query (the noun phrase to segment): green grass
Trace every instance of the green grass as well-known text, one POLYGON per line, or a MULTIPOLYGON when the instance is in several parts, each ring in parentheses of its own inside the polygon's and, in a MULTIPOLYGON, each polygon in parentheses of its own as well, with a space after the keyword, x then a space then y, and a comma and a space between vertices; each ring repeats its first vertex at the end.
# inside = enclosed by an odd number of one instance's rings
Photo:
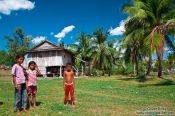
MULTIPOLYGON (((152 78, 148 79, 144 82, 140 82, 134 78, 130 78, 122 76, 115 76, 111 77, 107 77, 85 78, 80 78, 76 79, 76 87, 75 91, 76 103, 76 108, 66 107, 63 104, 63 94, 62 79, 46 80, 38 80, 38 89, 37 100, 38 104, 37 108, 33 111, 29 111, 27 114, 21 113, 22 115, 43 116, 53 116, 57 115, 64 116, 135 116, 137 111, 144 111, 144 109, 151 109, 159 107, 163 107, 170 111, 175 111, 175 77, 165 77, 167 78, 162 80, 160 79, 152 78)), ((10 79, 10 75, 7 75, 7 71, 0 74, 0 116, 7 116, 7 115, 11 116, 16 114, 13 111, 13 95, 14 89, 11 83, 10 79)))

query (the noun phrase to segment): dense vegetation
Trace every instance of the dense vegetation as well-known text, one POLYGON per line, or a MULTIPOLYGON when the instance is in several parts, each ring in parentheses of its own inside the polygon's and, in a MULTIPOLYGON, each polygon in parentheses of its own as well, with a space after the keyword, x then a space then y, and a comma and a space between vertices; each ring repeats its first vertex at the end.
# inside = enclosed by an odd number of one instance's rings
MULTIPOLYGON (((99 28, 91 34, 87 34, 82 32, 77 38, 78 44, 73 44, 68 46, 68 49, 76 54, 76 59, 74 65, 80 69, 83 65, 83 71, 87 75, 94 75, 98 76, 108 74, 108 76, 115 74, 133 74, 138 76, 141 75, 150 75, 150 72, 158 72, 158 77, 162 77, 162 72, 168 73, 172 73, 175 68, 175 44, 173 40, 175 36, 175 4, 174 0, 133 0, 132 4, 127 4, 123 5, 122 10, 123 13, 127 13, 128 17, 125 21, 125 31, 123 35, 123 39, 116 39, 118 38, 109 39, 110 34, 111 33, 102 28, 99 28), (168 47, 170 53, 168 55, 167 59, 163 59, 164 49, 168 47), (157 54, 157 60, 153 58, 153 54, 157 54), (82 60, 76 60, 80 58, 82 60)), ((7 41, 7 51, 0 51, 0 65, 4 65, 10 66, 14 63, 14 59, 17 54, 24 54, 27 50, 31 48, 32 37, 28 36, 25 36, 24 30, 21 28, 17 28, 12 36, 4 36, 7 41)), ((62 43, 61 46, 66 45, 62 43)))

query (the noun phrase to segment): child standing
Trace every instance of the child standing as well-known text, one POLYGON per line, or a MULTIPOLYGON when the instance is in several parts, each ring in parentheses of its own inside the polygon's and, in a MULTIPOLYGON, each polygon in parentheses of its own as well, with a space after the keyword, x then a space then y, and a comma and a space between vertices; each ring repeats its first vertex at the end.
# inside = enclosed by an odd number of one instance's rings
POLYGON ((68 105, 69 92, 70 94, 72 103, 71 104, 73 107, 75 105, 74 100, 75 100, 74 93, 75 84, 74 77, 74 72, 72 70, 72 64, 71 63, 67 63, 66 68, 65 72, 64 70, 64 75, 63 86, 65 93, 64 104, 67 105, 68 105))
POLYGON ((36 105, 36 100, 37 86, 37 75, 40 75, 41 74, 38 68, 38 67, 34 61, 30 61, 29 63, 27 72, 28 76, 27 87, 28 93, 28 97, 30 109, 31 109, 34 107, 35 109, 36 105), (32 95, 32 103, 30 102, 31 98, 32 95), (33 107, 32 106, 33 103, 33 107))
POLYGON ((22 64, 24 60, 24 56, 22 55, 17 55, 16 58, 16 64, 13 65, 12 70, 12 77, 13 83, 15 87, 15 92, 14 99, 15 97, 14 104, 14 111, 18 113, 19 113, 20 109, 22 108, 24 112, 27 112, 26 108, 27 106, 27 97, 26 82, 27 78, 26 80, 26 75, 25 70, 21 64, 22 64))

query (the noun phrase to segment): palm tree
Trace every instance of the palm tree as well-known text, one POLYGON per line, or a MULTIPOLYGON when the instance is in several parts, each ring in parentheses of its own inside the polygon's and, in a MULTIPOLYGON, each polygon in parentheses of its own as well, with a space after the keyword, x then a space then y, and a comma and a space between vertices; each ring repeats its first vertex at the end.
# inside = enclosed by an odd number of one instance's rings
POLYGON ((124 54, 124 59, 126 63, 132 62, 134 66, 134 75, 135 73, 135 69, 136 71, 136 75, 139 75, 140 72, 138 71, 140 70, 139 66, 139 62, 143 60, 143 58, 147 55, 142 53, 144 53, 144 50, 145 48, 142 40, 141 42, 140 40, 131 38, 130 40, 129 38, 129 42, 131 43, 127 43, 126 40, 128 39, 124 39, 123 46, 124 46, 126 50, 124 54))
POLYGON ((170 54, 167 59, 167 62, 166 62, 168 66, 168 69, 171 71, 175 66, 175 54, 170 54))
POLYGON ((91 36, 84 34, 86 33, 81 33, 80 36, 77 37, 77 43, 75 44, 70 45, 71 49, 70 50, 75 53, 77 58, 75 59, 78 66, 78 64, 79 64, 83 66, 83 68, 82 72, 86 72, 86 69, 85 71, 87 63, 89 63, 91 59, 92 54, 92 50, 91 47, 92 41, 91 36))
MULTIPOLYGON (((162 67, 163 49, 165 45, 164 43, 166 42, 167 43, 169 42, 170 47, 173 47, 171 43, 170 45, 171 42, 167 36, 166 38, 166 33, 163 31, 162 33, 160 29, 156 28, 157 26, 164 25, 168 22, 175 22, 175 12, 174 8, 175 6, 175 2, 172 0, 134 0, 132 5, 126 5, 123 7, 123 11, 129 14, 128 21, 130 23, 136 24, 136 22, 141 24, 143 29, 148 37, 149 34, 149 38, 150 44, 149 42, 150 50, 150 54, 154 52, 152 51, 155 50, 157 54, 159 63, 159 66, 158 77, 161 77, 162 75, 162 67), (153 39, 157 39, 157 43, 155 44, 153 40, 153 39)), ((169 29, 165 30, 168 31, 168 30, 169 29)), ((144 38, 145 37, 141 38, 144 39, 144 38)))
POLYGON ((134 66, 134 75, 135 73, 135 69, 136 71, 137 76, 139 73, 139 62, 143 60, 148 54, 148 51, 145 51, 146 47, 144 44, 144 39, 142 38, 145 38, 145 30, 141 23, 136 20, 132 20, 131 22, 129 18, 127 21, 126 19, 125 25, 125 29, 126 31, 124 33, 123 46, 126 50, 124 56, 125 62, 127 63, 132 62, 134 66))
POLYGON ((104 76, 106 69, 108 72, 109 77, 111 74, 111 68, 112 70, 113 65, 115 62, 116 57, 115 56, 115 52, 116 52, 114 48, 113 47, 113 43, 116 41, 113 39, 109 41, 107 39, 109 35, 109 32, 105 32, 104 33, 103 28, 99 28, 92 34, 94 35, 93 40, 92 51, 93 49, 93 55, 92 55, 93 57, 91 65, 91 70, 94 66, 97 68, 103 71, 103 74, 104 76))
POLYGON ((161 24, 163 25, 156 26, 152 31, 148 37, 149 37, 150 41, 151 49, 156 49, 156 53, 158 57, 158 64, 159 62, 158 69, 159 69, 158 73, 158 77, 161 77, 162 75, 162 63, 164 48, 165 44, 175 51, 175 46, 168 36, 167 32, 169 27, 170 29, 172 25, 174 28, 175 26, 174 24, 169 25, 171 24, 161 24), (160 40, 158 41, 154 40, 156 39, 160 40))

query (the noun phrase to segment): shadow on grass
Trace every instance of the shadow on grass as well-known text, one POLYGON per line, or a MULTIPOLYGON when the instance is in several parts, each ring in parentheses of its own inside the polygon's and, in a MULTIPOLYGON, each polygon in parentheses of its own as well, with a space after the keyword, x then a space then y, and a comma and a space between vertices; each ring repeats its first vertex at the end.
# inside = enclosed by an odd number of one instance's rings
POLYGON ((144 82, 153 78, 148 78, 144 75, 140 75, 136 77, 132 77, 117 79, 120 80, 127 81, 131 81, 144 82))
POLYGON ((70 100, 68 100, 68 104, 70 104, 71 106, 72 102, 71 100, 70 100))
POLYGON ((140 75, 136 77, 121 78, 117 80, 128 81, 135 81, 143 83, 141 85, 140 83, 139 87, 154 86, 170 86, 175 85, 175 82, 172 80, 164 78, 156 78, 157 79, 161 80, 161 82, 153 84, 144 84, 144 82, 148 81, 149 80, 154 80, 155 78, 151 78, 147 77, 144 75, 140 75))
POLYGON ((121 78, 117 80, 120 80, 127 81, 136 80, 138 78, 134 77, 130 77, 126 78, 121 78))
POLYGON ((0 105, 3 105, 5 103, 1 102, 0 101, 0 105))
POLYGON ((175 85, 175 82, 171 80, 167 79, 163 79, 163 81, 155 84, 145 84, 139 85, 139 87, 143 87, 152 86, 170 86, 175 85))
MULTIPOLYGON (((38 101, 37 103, 36 101, 36 105, 37 107, 41 105, 42 104, 44 103, 38 101)), ((29 102, 27 105, 27 109, 29 109, 29 102)), ((32 105, 33 107, 33 104, 32 105)))
POLYGON ((40 102, 36 102, 36 106, 39 106, 44 103, 40 102))

